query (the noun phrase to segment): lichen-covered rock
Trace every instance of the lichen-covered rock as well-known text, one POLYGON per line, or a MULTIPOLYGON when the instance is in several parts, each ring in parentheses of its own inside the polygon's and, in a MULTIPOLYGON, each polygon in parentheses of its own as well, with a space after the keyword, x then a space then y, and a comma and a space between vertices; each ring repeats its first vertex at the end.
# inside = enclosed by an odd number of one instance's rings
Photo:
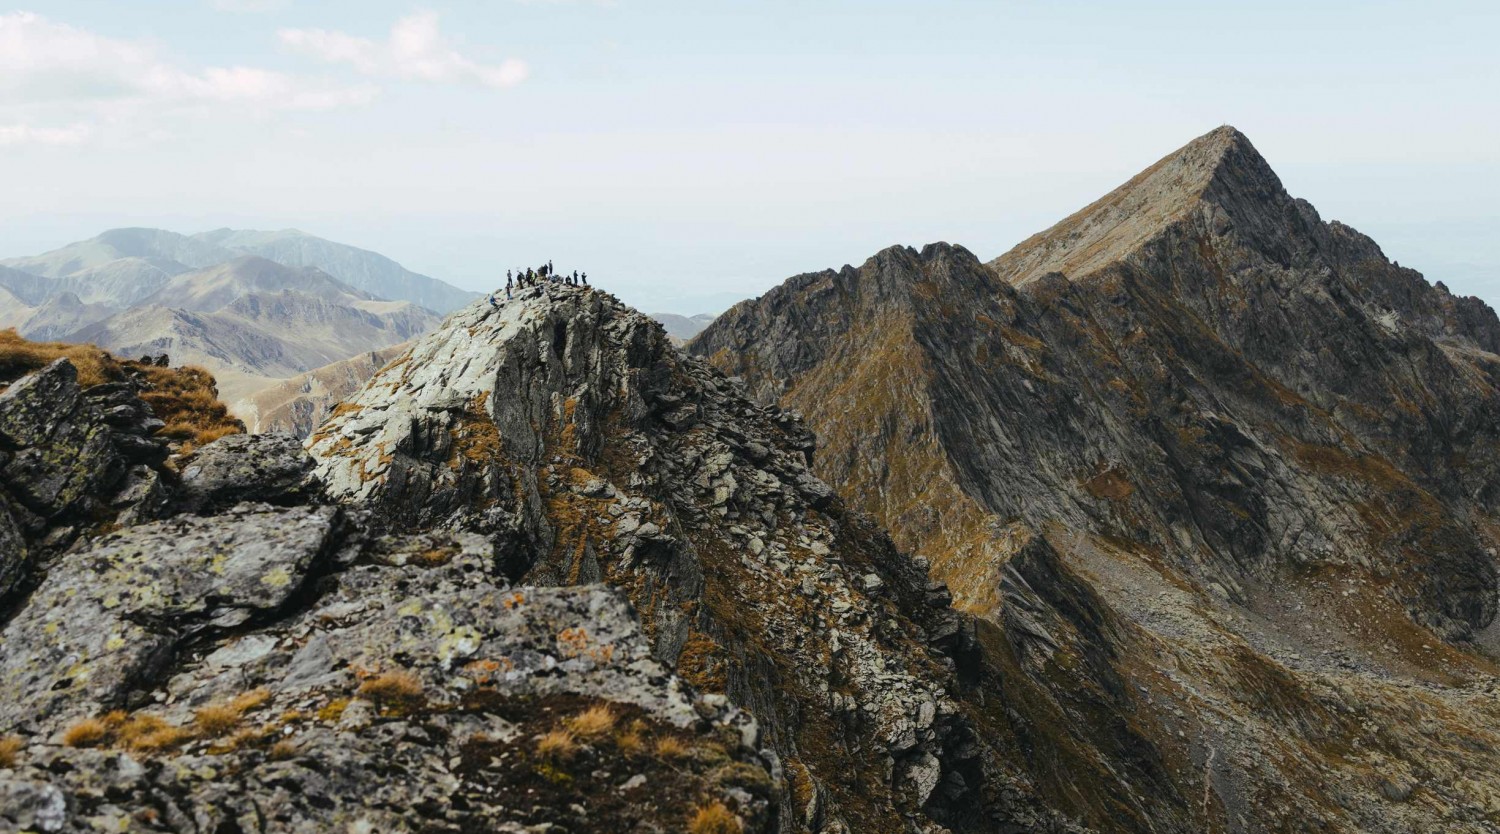
POLYGON ((128 524, 168 515, 174 478, 163 465, 168 454, 165 441, 153 435, 162 425, 139 395, 137 384, 131 379, 79 388, 76 368, 66 359, 59 359, 17 380, 0 392, 0 603, 33 581, 33 569, 83 534, 117 524, 128 524))
POLYGON ((18 584, 25 575, 28 561, 28 552, 26 540, 20 527, 12 513, 8 499, 0 492, 0 599, 4 599, 18 584))
POLYGON ((281 433, 228 435, 192 452, 179 463, 181 475, 180 502, 186 511, 209 512, 244 501, 254 501, 288 505, 304 503, 316 493, 316 483, 311 474, 314 463, 297 438, 281 433))
POLYGON ((54 517, 93 501, 124 473, 126 465, 111 440, 113 434, 103 422, 102 416, 83 400, 73 365, 61 358, 40 371, 24 377, 0 393, 0 449, 7 450, 0 472, 5 487, 19 502, 45 517, 54 517))
MULTIPOLYGON (((57 833, 106 830, 286 832, 359 831, 385 832, 566 830, 608 832, 683 830, 699 808, 721 802, 749 832, 769 832, 773 819, 771 779, 759 762, 755 723, 720 699, 698 698, 653 657, 629 605, 618 591, 598 586, 562 589, 510 587, 495 569, 491 543, 473 536, 367 537, 323 511, 259 508, 184 524, 224 523, 237 515, 324 530, 324 539, 338 538, 339 554, 301 603, 230 633, 209 629, 188 636, 139 681, 131 712, 103 716, 103 734, 80 748, 48 744, 68 723, 61 713, 35 721, 16 769, 0 770, 0 821, 57 833), (207 707, 220 709, 218 724, 203 718, 207 707)), ((168 572, 157 591, 175 586, 168 572)))
POLYGON ((0 635, 0 728, 30 726, 61 713, 79 715, 119 706, 188 640, 204 630, 226 630, 278 609, 296 592, 339 536, 337 508, 274 510, 265 506, 245 505, 213 519, 185 516, 115 532, 63 557, 0 635))

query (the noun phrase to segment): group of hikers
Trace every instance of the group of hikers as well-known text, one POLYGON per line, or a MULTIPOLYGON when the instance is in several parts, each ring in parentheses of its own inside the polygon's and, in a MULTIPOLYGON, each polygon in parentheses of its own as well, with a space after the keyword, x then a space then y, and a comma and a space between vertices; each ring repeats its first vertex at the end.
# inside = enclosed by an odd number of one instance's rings
MULTIPOLYGON (((506 274, 505 297, 507 301, 511 300, 515 291, 529 287, 540 286, 546 283, 558 283, 579 286, 589 286, 586 272, 573 271, 570 275, 566 273, 558 274, 555 269, 551 260, 539 268, 527 268, 523 270, 508 270, 506 274)), ((490 306, 499 307, 498 292, 492 292, 489 297, 490 306)))

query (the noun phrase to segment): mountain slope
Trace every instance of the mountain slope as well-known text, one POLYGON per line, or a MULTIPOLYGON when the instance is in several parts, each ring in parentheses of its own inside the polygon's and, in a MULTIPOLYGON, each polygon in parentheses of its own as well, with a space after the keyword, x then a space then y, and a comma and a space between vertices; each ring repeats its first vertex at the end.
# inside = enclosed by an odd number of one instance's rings
POLYGON ((1222 127, 1172 154, 1099 201, 985 266, 958 246, 887 249, 861 267, 795 277, 760 299, 733 307, 688 346, 744 380, 760 400, 800 410, 820 437, 817 473, 891 529, 898 543, 929 558, 962 607, 983 618, 987 665, 1004 678, 1026 732, 1042 748, 1076 757, 1070 770, 1039 754, 1029 763, 1039 788, 1059 806, 1111 831, 1267 831, 1319 824, 1338 831, 1482 830, 1489 779, 1433 786, 1437 803, 1407 802, 1408 785, 1441 768, 1492 768, 1492 753, 1451 748, 1411 729, 1413 714, 1432 714, 1429 732, 1496 736, 1500 723, 1480 694, 1497 681, 1489 654, 1496 593, 1494 491, 1500 462, 1495 314, 1387 262, 1372 242, 1292 198, 1243 134, 1222 127), (1339 716, 1365 714, 1383 739, 1339 716))
POLYGON ((195 235, 195 240, 266 258, 288 266, 318 268, 346 283, 382 298, 404 300, 443 313, 450 312, 478 297, 478 293, 462 290, 432 278, 408 270, 389 258, 370 251, 318 238, 296 230, 262 231, 222 229, 195 235))
POLYGON ((497 554, 511 576, 540 584, 604 581, 627 591, 657 654, 696 687, 724 695, 753 713, 772 750, 781 831, 916 831, 1073 830, 1036 804, 1028 784, 1009 767, 1018 754, 999 699, 987 698, 970 675, 975 640, 967 623, 947 606, 947 592, 864 518, 849 512, 805 467, 813 437, 777 408, 752 406, 732 381, 672 348, 660 326, 595 289, 556 286, 527 289, 498 311, 481 301, 453 315, 339 406, 308 443, 330 496, 374 511, 396 529, 460 529, 512 542, 497 554))
POLYGON ((445 314, 480 294, 461 290, 438 280, 410 271, 380 254, 318 238, 295 230, 265 232, 222 229, 190 236, 159 229, 124 228, 110 230, 88 240, 76 242, 41 255, 0 260, 0 266, 56 280, 49 292, 72 291, 84 300, 128 304, 164 283, 159 272, 168 276, 218 266, 250 255, 296 269, 313 268, 379 298, 407 301, 445 314), (94 295, 109 292, 108 299, 94 295))
POLYGON ((208 312, 220 309, 248 294, 292 291, 303 295, 351 305, 357 302, 376 300, 376 297, 343 283, 319 269, 288 267, 267 259, 251 256, 241 256, 204 269, 179 274, 169 278, 154 291, 139 300, 142 305, 163 305, 187 310, 208 312))
POLYGON ((681 343, 691 339, 712 321, 714 316, 707 314, 698 314, 691 316, 667 313, 650 313, 649 316, 661 324, 669 336, 681 343))
POLYGON ((284 432, 304 439, 325 421, 334 407, 359 390, 379 369, 405 352, 412 345, 404 342, 392 346, 361 354, 320 367, 270 386, 232 404, 232 410, 245 421, 251 433, 284 432))

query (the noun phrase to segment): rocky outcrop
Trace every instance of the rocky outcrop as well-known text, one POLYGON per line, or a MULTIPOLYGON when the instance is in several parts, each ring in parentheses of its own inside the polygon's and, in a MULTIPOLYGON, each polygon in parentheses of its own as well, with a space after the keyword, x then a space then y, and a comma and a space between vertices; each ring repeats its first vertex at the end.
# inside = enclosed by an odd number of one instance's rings
POLYGON ((897 551, 879 530, 852 513, 806 467, 815 440, 799 421, 774 406, 754 406, 732 380, 671 348, 660 326, 596 290, 553 285, 527 291, 499 310, 481 303, 462 310, 378 374, 309 439, 318 474, 333 498, 369 509, 397 530, 464 530, 496 543, 502 570, 528 584, 608 582, 627 591, 656 654, 702 691, 721 693, 753 714, 767 741, 781 831, 1065 830, 1066 825, 1035 804, 1030 788, 1008 768, 1007 736, 982 733, 984 695, 967 684, 975 635, 922 565, 897 551))
POLYGON ((58 359, 39 371, 22 378, 0 392, 0 603, 24 582, 37 555, 63 547, 86 527, 105 524, 117 519, 150 518, 162 508, 161 466, 167 455, 166 442, 153 436, 163 424, 138 397, 136 385, 126 381, 81 388, 75 367, 66 359, 58 359))
POLYGON ((1317 826, 1346 831, 1480 830, 1495 785, 1483 778, 1444 784, 1440 806, 1422 807, 1369 784, 1373 771, 1489 770, 1490 753, 1431 744, 1431 734, 1500 730, 1479 694, 1495 686, 1491 648, 1497 586, 1493 501, 1497 456, 1496 316, 1475 299, 1459 299, 1386 260, 1373 242, 1293 199, 1243 135, 1226 127, 1190 143, 1106 197, 987 265, 956 245, 888 249, 861 266, 801 276, 723 315, 689 345, 768 402, 799 410, 819 436, 816 472, 890 529, 899 545, 928 557, 961 608, 981 617, 982 676, 1007 694, 1009 723, 1022 738, 1032 779, 1053 803, 1104 829, 1148 831, 1259 831, 1317 826), (1339 715, 1379 715, 1380 748, 1339 715), (1426 736, 1409 728, 1426 697, 1436 705, 1426 736))
MULTIPOLYGON (((309 477, 310 460, 291 437, 235 435, 181 456, 156 484, 158 521, 122 516, 115 524, 47 537, 49 558, 33 565, 35 590, 14 598, 0 633, 0 828, 47 832, 140 831, 652 831, 682 829, 701 815, 750 833, 776 830, 776 784, 765 766, 758 723, 721 695, 700 695, 658 661, 625 594, 601 584, 544 588, 512 585, 496 555, 520 544, 451 530, 382 535, 364 510, 323 504, 309 477)), ((121 387, 78 394, 73 367, 64 360, 14 383, 3 398, 7 444, 50 459, 64 449, 115 449, 108 423, 145 409, 121 387)), ((4 481, 8 492, 55 497, 56 514, 30 520, 45 532, 114 493, 109 480, 75 484, 73 473, 22 467, 4 481)))

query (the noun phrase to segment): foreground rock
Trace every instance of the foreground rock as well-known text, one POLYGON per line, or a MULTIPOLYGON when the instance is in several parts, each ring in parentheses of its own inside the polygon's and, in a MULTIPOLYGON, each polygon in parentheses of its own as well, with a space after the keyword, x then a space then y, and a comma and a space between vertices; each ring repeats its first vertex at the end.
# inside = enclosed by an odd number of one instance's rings
POLYGON ((77 370, 67 359, 60 359, 0 390, 0 603, 26 579, 38 554, 64 546, 87 527, 118 518, 152 517, 162 509, 159 485, 167 452, 166 441, 151 436, 163 425, 140 400, 132 383, 124 382, 93 386, 87 392, 79 385, 77 370))
POLYGON ((722 803, 754 831, 766 830, 772 782, 757 762, 755 724, 722 701, 697 699, 654 660, 622 595, 598 586, 570 589, 512 588, 494 573, 489 544, 473 538, 364 539, 336 511, 242 507, 221 518, 188 520, 190 528, 218 521, 216 534, 250 546, 206 548, 171 522, 141 527, 73 555, 78 561, 102 567, 122 600, 101 605, 67 594, 72 565, 60 564, 32 606, 5 631, 5 711, 0 722, 30 738, 17 767, 0 771, 0 820, 38 831, 387 831, 529 831, 549 823, 580 831, 653 831, 687 822, 699 809, 722 803), (138 550, 173 532, 184 533, 175 552, 160 553, 163 579, 154 583, 140 569, 138 550), (72 686, 48 687, 27 669, 55 670, 58 651, 82 658, 68 672, 72 686), (226 563, 207 580, 192 580, 195 555, 229 552, 226 563), (196 592, 214 603, 174 605, 169 600, 196 592), (115 612, 113 623, 82 617, 89 609, 115 612), (64 718, 84 712, 103 716, 94 724, 64 718), (53 594, 70 599, 67 605, 41 610, 53 594), (602 705, 604 724, 579 718, 602 705), (568 736, 565 746, 548 748, 547 735, 568 736), (149 633, 130 624, 151 621, 149 633))

